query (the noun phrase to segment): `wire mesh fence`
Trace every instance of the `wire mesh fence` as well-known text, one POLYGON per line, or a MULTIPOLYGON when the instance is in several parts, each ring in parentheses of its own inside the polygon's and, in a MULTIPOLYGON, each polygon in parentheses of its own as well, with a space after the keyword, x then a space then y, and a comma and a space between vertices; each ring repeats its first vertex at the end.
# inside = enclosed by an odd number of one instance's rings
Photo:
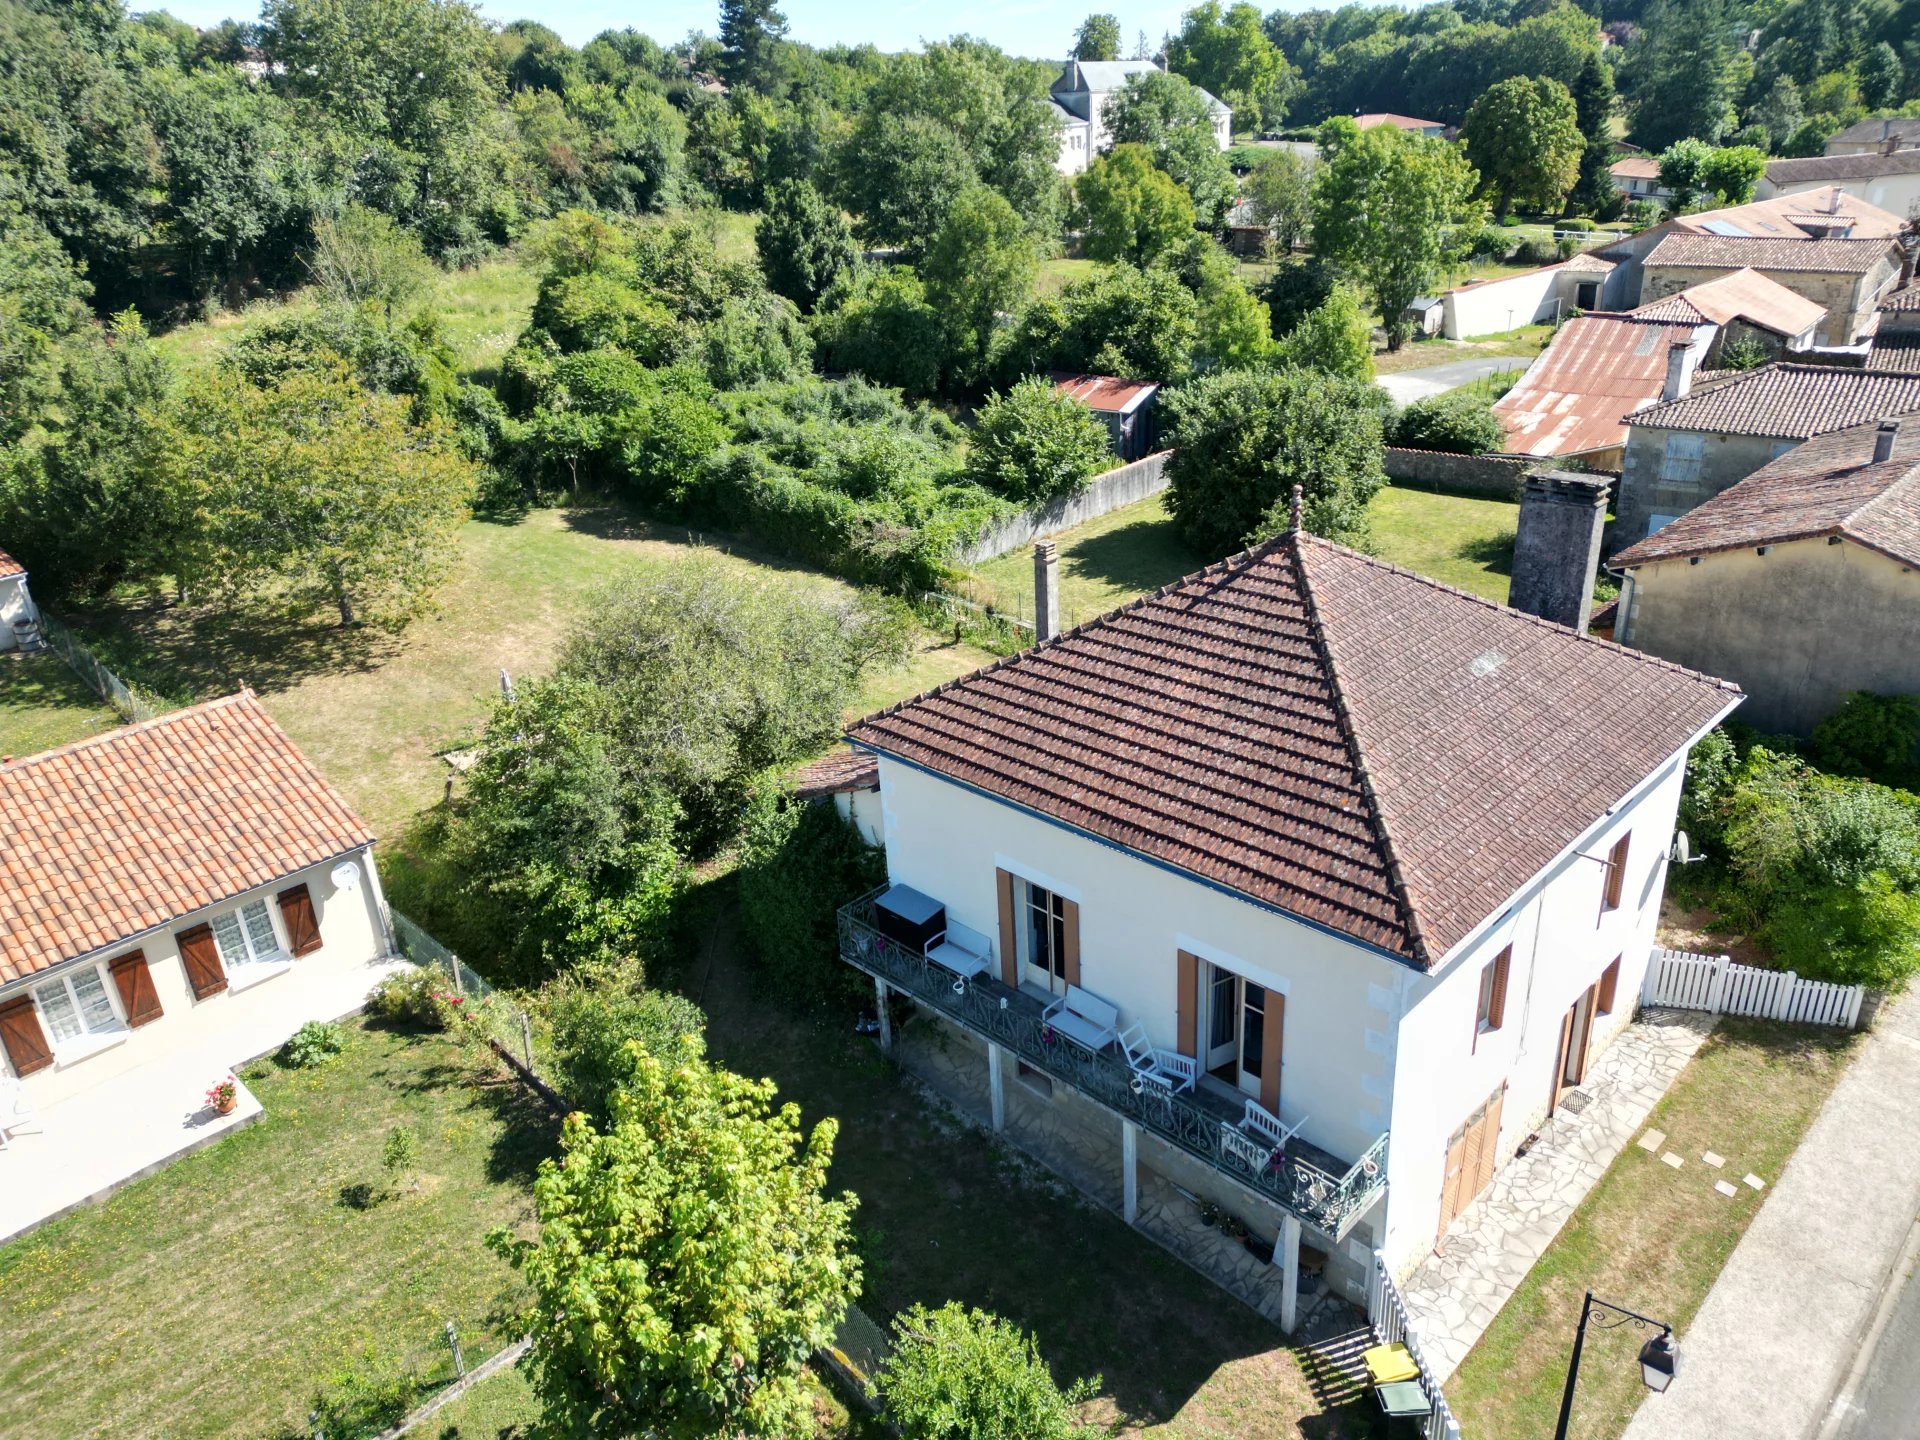
POLYGON ((39 615, 41 632, 47 643, 94 692, 129 720, 140 721, 152 719, 159 712, 149 699, 145 698, 97 659, 61 621, 43 611, 39 615))
POLYGON ((422 927, 398 910, 391 911, 396 946, 402 955, 415 964, 436 970, 450 980, 453 992, 461 998, 467 1024, 481 1041, 494 1040, 532 1074, 541 1075, 532 1017, 528 1011, 503 994, 422 927))

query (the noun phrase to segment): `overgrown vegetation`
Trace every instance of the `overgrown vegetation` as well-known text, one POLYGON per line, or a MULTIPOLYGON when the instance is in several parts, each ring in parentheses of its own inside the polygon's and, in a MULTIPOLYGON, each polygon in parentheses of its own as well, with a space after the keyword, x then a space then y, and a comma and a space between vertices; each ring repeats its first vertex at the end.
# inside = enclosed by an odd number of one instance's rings
POLYGON ((838 960, 837 909, 886 880, 885 852, 866 843, 830 802, 796 801, 779 783, 759 787, 747 809, 740 839, 738 878, 742 930, 763 974, 786 1002, 804 1007, 843 1010, 871 994, 863 977, 838 960))

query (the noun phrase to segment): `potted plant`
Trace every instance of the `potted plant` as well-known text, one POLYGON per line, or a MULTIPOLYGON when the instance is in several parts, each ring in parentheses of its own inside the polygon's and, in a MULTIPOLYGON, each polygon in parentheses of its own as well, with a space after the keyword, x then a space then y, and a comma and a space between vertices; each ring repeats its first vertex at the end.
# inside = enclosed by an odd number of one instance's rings
POLYGON ((233 1075, 229 1074, 215 1083, 206 1091, 206 1103, 217 1115, 228 1115, 235 1109, 237 1102, 237 1082, 233 1075))

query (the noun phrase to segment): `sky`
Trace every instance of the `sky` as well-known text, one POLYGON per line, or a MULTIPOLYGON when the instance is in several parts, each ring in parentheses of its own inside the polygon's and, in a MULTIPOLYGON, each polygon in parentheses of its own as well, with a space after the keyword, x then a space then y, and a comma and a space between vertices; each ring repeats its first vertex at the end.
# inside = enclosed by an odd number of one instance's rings
MULTIPOLYGON (((790 0, 784 7, 792 39, 814 45, 871 43, 888 52, 917 47, 921 41, 963 32, 986 40, 1010 52, 1036 58, 1063 58, 1078 26, 1089 10, 1104 9, 1119 15, 1125 40, 1122 52, 1131 54, 1137 30, 1144 29, 1153 43, 1178 26, 1180 14, 1193 0, 1129 9, 1110 0, 974 0, 959 6, 948 0, 790 0)), ((481 0, 479 10, 491 20, 538 19, 578 46, 605 29, 633 27, 664 43, 677 41, 696 28, 711 34, 717 29, 717 0, 671 0, 643 5, 604 0, 481 0)), ((243 0, 174 0, 163 7, 181 19, 203 28, 228 17, 251 19, 258 11, 243 0)), ((133 10, 149 8, 133 0, 133 10)))

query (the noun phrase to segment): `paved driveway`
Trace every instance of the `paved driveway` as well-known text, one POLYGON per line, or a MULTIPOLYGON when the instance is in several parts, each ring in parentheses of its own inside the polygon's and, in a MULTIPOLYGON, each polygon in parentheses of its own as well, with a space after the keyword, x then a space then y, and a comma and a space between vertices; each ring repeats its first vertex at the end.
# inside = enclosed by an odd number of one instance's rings
POLYGON ((1375 382, 1388 392, 1397 405, 1403 406, 1494 374, 1525 369, 1530 362, 1526 357, 1507 355, 1469 358, 1431 367, 1380 376, 1375 382))
POLYGON ((1844 1402, 1823 1434, 1834 1440, 1912 1440, 1920 1435, 1920 1368, 1914 1361, 1920 1354, 1920 1266, 1908 1270, 1898 1282, 1901 1288, 1853 1395, 1844 1402))

